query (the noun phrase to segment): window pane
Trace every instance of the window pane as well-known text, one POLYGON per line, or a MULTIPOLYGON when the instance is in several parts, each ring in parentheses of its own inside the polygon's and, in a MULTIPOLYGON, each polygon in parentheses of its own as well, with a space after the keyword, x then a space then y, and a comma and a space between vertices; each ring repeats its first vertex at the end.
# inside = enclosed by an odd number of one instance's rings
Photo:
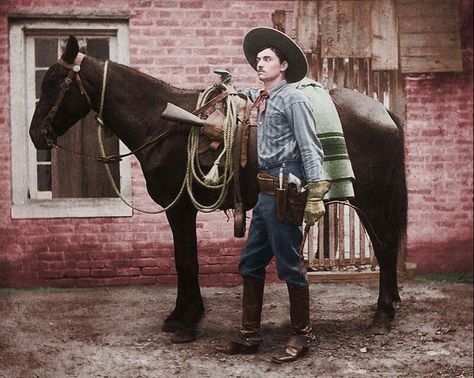
POLYGON ((37 70, 35 73, 35 90, 36 98, 39 99, 41 94, 41 85, 44 77, 47 71, 48 70, 37 70))
POLYGON ((41 150, 37 150, 37 161, 40 162, 50 162, 51 160, 51 150, 47 149, 43 149, 41 150))
POLYGON ((45 39, 35 38, 35 67, 49 67, 54 64, 57 60, 58 56, 57 55, 57 39, 45 39))
POLYGON ((38 165, 37 168, 37 181, 38 191, 51 191, 51 166, 49 165, 38 165))
POLYGON ((100 38, 95 38, 93 39, 88 39, 87 42, 87 54, 97 59, 102 60, 108 60, 109 58, 109 43, 108 39, 103 38, 99 39, 100 38))

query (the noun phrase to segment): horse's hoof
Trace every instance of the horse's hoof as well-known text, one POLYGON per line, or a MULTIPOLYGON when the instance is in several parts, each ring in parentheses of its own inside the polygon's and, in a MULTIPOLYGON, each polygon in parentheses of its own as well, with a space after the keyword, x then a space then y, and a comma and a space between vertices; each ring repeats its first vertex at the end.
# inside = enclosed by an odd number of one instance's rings
POLYGON ((194 329, 187 329, 181 328, 176 331, 176 332, 172 337, 170 342, 178 344, 182 343, 187 343, 195 341, 197 338, 197 331, 194 329))
POLYGON ((393 308, 386 310, 378 308, 376 312, 373 319, 373 323, 376 324, 388 324, 390 323, 394 320, 395 316, 395 311, 393 308))
POLYGON ((370 329, 371 329, 372 334, 377 335, 384 335, 390 332, 390 325, 387 323, 379 323, 373 322, 370 329))
POLYGON ((175 321, 165 321, 162 326, 161 331, 167 333, 175 333, 181 326, 181 324, 179 322, 175 321))

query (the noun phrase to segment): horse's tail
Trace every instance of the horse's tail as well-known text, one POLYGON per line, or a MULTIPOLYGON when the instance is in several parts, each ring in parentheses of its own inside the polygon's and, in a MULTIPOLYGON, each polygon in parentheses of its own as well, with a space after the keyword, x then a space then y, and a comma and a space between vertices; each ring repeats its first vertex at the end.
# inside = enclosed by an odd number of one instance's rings
POLYGON ((406 123, 392 112, 387 110, 390 116, 396 125, 398 130, 400 143, 397 144, 394 153, 396 154, 395 163, 390 183, 391 193, 390 197, 391 199, 390 210, 393 221, 394 230, 392 230, 395 234, 394 236, 399 240, 404 240, 407 224, 407 216, 408 206, 407 189, 405 169, 404 136, 404 124, 406 123))

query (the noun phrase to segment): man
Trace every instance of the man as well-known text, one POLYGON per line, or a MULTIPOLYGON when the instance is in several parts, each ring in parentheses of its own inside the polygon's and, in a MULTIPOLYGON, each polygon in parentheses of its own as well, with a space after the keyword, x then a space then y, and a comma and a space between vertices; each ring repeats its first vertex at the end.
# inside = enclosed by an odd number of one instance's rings
POLYGON ((257 141, 260 193, 253 214, 247 245, 242 254, 239 270, 243 280, 242 326, 237 337, 226 345, 217 347, 218 351, 229 354, 257 352, 262 340, 259 330, 260 326, 265 275, 265 269, 272 257, 276 258, 278 276, 287 283, 290 301, 291 337, 282 353, 273 357, 272 361, 282 363, 296 360, 305 354, 314 338, 309 316, 309 288, 306 273, 299 255, 299 248, 302 240, 301 223, 297 221, 293 211, 290 216, 286 211, 286 199, 291 204, 291 196, 288 200, 284 189, 290 190, 285 179, 290 173, 307 182, 307 198, 305 193, 302 207, 307 224, 312 225, 324 214, 323 196, 329 189, 329 182, 322 178, 323 151, 316 134, 311 105, 304 94, 287 84, 302 80, 306 75, 308 67, 304 52, 286 35, 272 28, 254 28, 245 36, 243 46, 246 58, 255 70, 264 87, 262 91, 250 88, 243 90, 258 108, 257 141), (281 175, 285 180, 282 186, 281 175))

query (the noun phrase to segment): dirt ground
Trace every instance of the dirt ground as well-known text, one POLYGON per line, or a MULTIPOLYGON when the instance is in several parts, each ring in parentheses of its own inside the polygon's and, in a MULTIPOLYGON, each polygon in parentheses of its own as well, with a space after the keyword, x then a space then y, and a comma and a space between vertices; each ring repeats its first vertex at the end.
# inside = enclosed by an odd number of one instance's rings
POLYGON ((377 293, 377 282, 311 284, 312 321, 317 333, 317 341, 306 357, 295 363, 281 366, 271 363, 269 358, 281 348, 288 335, 288 301, 286 287, 280 284, 267 286, 265 290, 262 333, 265 339, 259 355, 226 356, 215 353, 212 346, 225 340, 235 332, 240 316, 241 288, 203 288, 206 313, 200 326, 199 339, 194 343, 177 345, 170 343, 170 335, 160 332, 161 322, 172 308, 175 298, 176 288, 158 286, 55 290, 0 290, 0 377, 305 377, 473 377, 473 285, 468 283, 436 283, 410 279, 399 284, 402 301, 390 332, 379 335, 369 326, 377 293))

